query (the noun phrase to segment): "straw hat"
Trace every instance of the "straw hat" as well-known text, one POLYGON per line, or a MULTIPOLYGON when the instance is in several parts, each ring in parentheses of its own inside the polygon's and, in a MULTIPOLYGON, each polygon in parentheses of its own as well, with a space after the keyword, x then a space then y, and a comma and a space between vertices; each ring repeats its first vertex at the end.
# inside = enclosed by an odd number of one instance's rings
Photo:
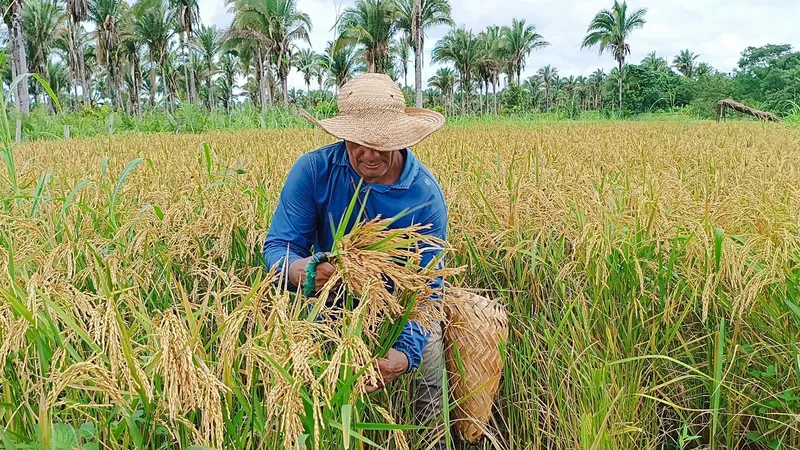
POLYGON ((397 85, 386 74, 366 73, 356 76, 341 87, 338 98, 339 115, 328 119, 317 120, 304 110, 299 110, 302 116, 335 137, 356 143, 380 151, 395 151, 410 147, 420 142, 444 125, 445 119, 439 112, 421 108, 406 108, 404 95, 397 85))

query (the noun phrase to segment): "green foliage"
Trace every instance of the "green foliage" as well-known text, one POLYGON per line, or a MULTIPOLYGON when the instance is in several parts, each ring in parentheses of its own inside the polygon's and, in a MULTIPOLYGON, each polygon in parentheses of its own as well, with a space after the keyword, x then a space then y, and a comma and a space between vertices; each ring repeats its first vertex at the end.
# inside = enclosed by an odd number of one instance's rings
POLYGON ((784 115, 792 113, 795 109, 793 104, 800 102, 800 52, 793 52, 790 45, 767 45, 759 48, 748 47, 742 54, 735 78, 739 97, 746 103, 751 103, 755 106, 775 113, 784 115))
POLYGON ((522 86, 514 84, 505 90, 501 98, 501 102, 504 112, 514 114, 522 113, 529 110, 530 98, 529 96, 522 86))
MULTIPOLYGON (((691 91, 690 86, 692 81, 673 72, 665 72, 641 65, 627 65, 625 69, 625 83, 623 87, 623 108, 632 113, 651 112, 655 110, 666 110, 686 105, 691 100, 691 91)), ((617 72, 613 72, 609 79, 605 93, 607 102, 613 103, 616 95, 617 72)))
MULTIPOLYGON (((141 117, 120 112, 114 112, 109 108, 82 109, 76 112, 52 115, 42 108, 36 109, 28 116, 23 119, 23 140, 63 139, 64 125, 70 126, 70 137, 75 138, 109 134, 109 123, 113 122, 113 134, 166 132, 199 133, 221 130, 233 131, 260 128, 260 111, 252 106, 243 106, 232 109, 230 113, 220 110, 209 112, 201 107, 186 104, 179 107, 172 114, 162 110, 144 113, 141 117)), ((293 128, 301 128, 311 126, 294 111, 281 108, 267 109, 264 118, 265 126, 272 129, 293 128)), ((310 111, 320 118, 332 116, 338 112, 335 103, 322 102, 310 111)))
POLYGON ((710 119, 716 117, 716 106, 719 100, 734 97, 736 90, 736 84, 734 80, 723 74, 718 74, 710 76, 701 77, 692 84, 692 98, 690 105, 695 113, 702 118, 710 119))

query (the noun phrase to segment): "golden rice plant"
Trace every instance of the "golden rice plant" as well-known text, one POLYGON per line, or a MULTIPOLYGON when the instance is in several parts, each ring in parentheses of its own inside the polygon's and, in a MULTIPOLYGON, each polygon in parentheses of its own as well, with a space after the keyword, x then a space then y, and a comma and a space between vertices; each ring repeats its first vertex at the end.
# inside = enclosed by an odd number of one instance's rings
POLYGON ((2 167, 0 224, 0 447, 58 447, 62 442, 90 448, 149 448, 203 446, 244 449, 312 447, 327 448, 370 443, 386 448, 417 446, 408 379, 395 381, 390 392, 362 395, 377 375, 372 364, 401 320, 438 318, 424 280, 443 274, 455 284, 486 290, 507 304, 512 329, 492 437, 495 446, 506 448, 677 448, 678 442, 691 442, 707 448, 800 448, 800 346, 800 129, 752 123, 595 123, 450 125, 414 150, 444 188, 449 214, 447 270, 415 270, 410 244, 431 244, 421 227, 396 234, 379 221, 366 223, 337 242, 335 262, 345 291, 329 286, 331 294, 362 299, 354 308, 336 312, 312 299, 279 290, 259 251, 286 174, 298 155, 329 142, 321 132, 310 130, 136 136, 30 143, 13 148, 13 165, 2 167), (378 280, 384 272, 407 291, 391 295, 378 280), (405 316, 412 301, 423 316, 405 316))

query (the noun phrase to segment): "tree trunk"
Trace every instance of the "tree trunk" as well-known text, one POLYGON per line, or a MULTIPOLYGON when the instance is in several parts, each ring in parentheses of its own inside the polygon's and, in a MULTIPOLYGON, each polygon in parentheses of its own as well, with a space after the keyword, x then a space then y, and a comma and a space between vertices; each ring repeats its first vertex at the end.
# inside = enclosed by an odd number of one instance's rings
POLYGON ((479 90, 478 94, 479 100, 479 112, 482 116, 484 112, 483 107, 484 107, 483 102, 483 84, 482 80, 479 80, 479 90))
POLYGON ((550 103, 549 86, 545 84, 545 112, 549 114, 550 108, 550 103))
POLYGON ((461 113, 466 116, 466 91, 464 87, 465 85, 464 77, 462 75, 461 82, 461 88, 460 88, 462 95, 461 104, 462 108, 461 113))
POLYGON ((114 90, 116 98, 114 104, 117 105, 117 108, 125 108, 122 99, 121 80, 119 79, 120 75, 120 71, 115 68, 114 75, 111 77, 115 79, 114 84, 115 88, 114 90))
POLYGON ((415 48, 415 105, 419 108, 423 107, 422 84, 423 48, 423 42, 421 20, 422 0, 414 0, 412 28, 414 34, 413 38, 415 43, 414 50, 415 48))
POLYGON ((260 102, 262 119, 265 114, 267 101, 266 94, 266 83, 264 69, 263 58, 261 53, 259 50, 258 57, 256 62, 257 66, 257 78, 259 93, 259 98, 260 102))
POLYGON ((493 77, 492 83, 493 101, 493 111, 494 115, 497 115, 497 102, 496 85, 496 81, 493 77))
POLYGON ((210 75, 208 79, 209 97, 209 111, 213 112, 214 108, 216 105, 213 86, 213 80, 210 75))
POLYGON ((268 103, 270 107, 273 107, 275 103, 275 81, 271 71, 269 67, 265 66, 266 77, 267 97, 268 103))
POLYGON ((490 105, 489 90, 489 85, 490 83, 488 78, 483 82, 485 83, 485 87, 484 91, 485 93, 486 109, 486 114, 488 115, 491 109, 490 105))
POLYGON ((69 49, 70 53, 69 57, 71 74, 73 78, 73 83, 76 102, 78 98, 77 88, 80 86, 83 92, 83 104, 88 107, 87 98, 87 90, 83 66, 83 50, 80 44, 80 24, 74 21, 71 15, 68 17, 69 37, 69 49))
POLYGON ((288 77, 288 73, 284 74, 283 68, 284 54, 284 50, 279 47, 279 52, 277 60, 276 70, 276 74, 280 80, 278 80, 282 91, 283 102, 285 107, 288 107, 288 77))
POLYGON ((142 117, 142 113, 141 96, 143 84, 143 77, 141 71, 141 66, 137 58, 134 64, 135 91, 135 104, 137 116, 141 118, 142 117))
MULTIPOLYGON (((25 39, 21 24, 22 21, 21 16, 22 9, 21 0, 12 0, 11 7, 11 19, 12 23, 11 38, 13 45, 13 57, 16 64, 17 72, 18 76, 28 73, 27 58, 25 50, 25 39)), ((20 112, 25 115, 29 114, 30 110, 29 85, 28 76, 22 78, 20 82, 17 86, 17 91, 16 95, 17 103, 20 112)))
POLYGON ((150 69, 149 74, 150 82, 149 103, 152 109, 155 105, 155 95, 157 86, 156 85, 156 75, 155 62, 151 51, 150 60, 150 69))
MULTIPOLYGON (((189 66, 188 62, 183 66, 184 74, 184 87, 186 91, 187 99, 189 103, 192 103, 191 92, 189 84, 189 66)), ((185 32, 179 34, 180 44, 182 55, 186 60, 187 48, 185 36, 185 32)))
POLYGON ((289 101, 288 94, 288 81, 286 76, 282 76, 280 81, 283 97, 284 106, 288 108, 289 101))
POLYGON ((620 112, 622 111, 623 107, 623 60, 619 60, 619 71, 618 82, 619 102, 619 106, 620 112))
POLYGON ((87 107, 91 107, 91 102, 92 98, 90 84, 90 78, 87 71, 83 49, 79 48, 78 58, 79 76, 82 84, 83 96, 83 104, 87 107))
POLYGON ((189 78, 190 90, 189 95, 190 103, 196 102, 198 97, 196 86, 195 75, 194 62, 192 54, 192 48, 189 42, 191 39, 191 33, 187 37, 188 61, 189 78))
MULTIPOLYGON (((12 77, 11 81, 13 82, 19 74, 17 68, 17 61, 15 57, 16 56, 13 50, 13 42, 11 42, 12 48, 11 63, 12 77)), ((14 98, 14 102, 16 105, 18 101, 17 94, 16 90, 10 93, 14 98)))

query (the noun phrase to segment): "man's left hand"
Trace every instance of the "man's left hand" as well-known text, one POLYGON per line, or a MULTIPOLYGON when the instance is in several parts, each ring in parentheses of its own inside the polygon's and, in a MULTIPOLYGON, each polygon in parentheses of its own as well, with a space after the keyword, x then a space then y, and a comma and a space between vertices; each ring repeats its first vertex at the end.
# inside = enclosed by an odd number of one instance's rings
POLYGON ((409 361, 405 354, 395 349, 390 349, 387 354, 385 359, 381 359, 377 361, 379 371, 383 380, 383 384, 378 380, 378 386, 367 386, 367 393, 372 393, 384 387, 402 375, 405 374, 409 366, 409 361))

